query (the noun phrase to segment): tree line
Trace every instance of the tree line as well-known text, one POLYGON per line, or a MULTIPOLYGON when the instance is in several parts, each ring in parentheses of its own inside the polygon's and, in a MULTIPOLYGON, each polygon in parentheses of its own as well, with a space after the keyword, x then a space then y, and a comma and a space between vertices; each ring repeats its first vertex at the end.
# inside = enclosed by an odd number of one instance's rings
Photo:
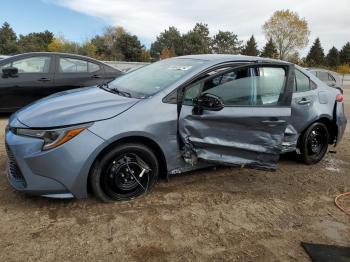
POLYGON ((149 53, 141 43, 137 36, 129 33, 121 27, 107 27, 102 35, 97 35, 93 38, 81 43, 76 42, 65 39, 64 36, 55 36, 51 31, 38 32, 40 33, 35 32, 24 35, 17 35, 9 24, 10 23, 5 22, 0 29, 0 54, 6 55, 10 55, 27 52, 63 52, 84 55, 103 60, 141 61, 150 61, 149 53))
POLYGON ((155 61, 176 56, 195 54, 239 54, 280 59, 292 62, 303 66, 314 67, 327 67, 335 70, 339 68, 350 71, 350 42, 346 43, 340 50, 333 46, 326 55, 319 38, 315 40, 306 57, 300 58, 299 51, 307 46, 310 33, 306 19, 301 17, 296 13, 289 10, 276 11, 263 25, 262 29, 267 40, 262 49, 259 49, 253 34, 245 43, 239 39, 238 35, 230 31, 219 31, 211 36, 208 25, 204 23, 197 23, 192 29, 185 33, 181 33, 176 27, 172 26, 160 33, 148 49, 143 45, 137 36, 130 33, 121 27, 107 27, 103 33, 81 43, 68 40, 61 36, 56 36, 50 31, 28 33, 27 35, 17 35, 8 23, 4 23, 0 29, 0 54, 14 54, 26 52, 41 51, 64 52, 84 55, 103 60, 138 61, 145 62, 155 61))

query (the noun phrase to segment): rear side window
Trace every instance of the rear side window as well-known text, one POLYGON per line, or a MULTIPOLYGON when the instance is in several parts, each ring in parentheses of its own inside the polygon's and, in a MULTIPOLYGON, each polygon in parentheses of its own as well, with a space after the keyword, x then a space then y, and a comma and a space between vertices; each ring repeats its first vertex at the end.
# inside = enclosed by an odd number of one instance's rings
POLYGON ((88 62, 83 60, 70 58, 59 58, 59 71, 63 73, 84 73, 88 72, 88 62))
POLYGON ((317 72, 317 77, 321 80, 325 82, 329 80, 329 76, 328 72, 320 71, 317 72))
POLYGON ((184 104, 192 104, 193 98, 197 96, 201 87, 201 93, 207 93, 215 95, 221 98, 226 106, 271 106, 278 105, 280 98, 283 93, 286 79, 286 73, 284 68, 274 67, 254 67, 250 68, 244 68, 231 71, 200 82, 200 85, 196 84, 191 87, 186 91, 184 99, 184 104))
POLYGON ((295 84, 296 82, 296 86, 295 90, 298 92, 303 92, 311 90, 311 86, 309 77, 304 74, 300 71, 299 70, 295 70, 295 75, 296 79, 295 84))
POLYGON ((50 64, 51 58, 49 57, 41 57, 37 56, 39 57, 33 57, 17 60, 3 66, 0 69, 8 67, 15 67, 17 68, 19 73, 48 73, 50 68, 50 64))
POLYGON ((97 64, 90 62, 88 64, 88 72, 96 72, 100 70, 100 66, 97 64))

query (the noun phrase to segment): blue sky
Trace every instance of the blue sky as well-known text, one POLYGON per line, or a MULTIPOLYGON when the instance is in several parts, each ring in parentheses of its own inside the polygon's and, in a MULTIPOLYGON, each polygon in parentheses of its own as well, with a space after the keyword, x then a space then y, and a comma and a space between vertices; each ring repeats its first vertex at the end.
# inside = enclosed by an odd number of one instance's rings
POLYGON ((27 34, 31 32, 36 32, 48 30, 57 35, 63 34, 67 39, 75 41, 82 42, 89 38, 101 33, 108 24, 108 22, 102 18, 93 16, 86 15, 52 3, 48 1, 34 0, 6 0, 1 2, 0 15, 0 23, 2 24, 6 21, 11 25, 17 34, 27 34))
POLYGON ((219 30, 230 31, 238 34, 239 40, 247 41, 253 33, 261 49, 267 41, 262 31, 262 26, 276 10, 287 9, 296 12, 308 21, 311 33, 308 46, 299 52, 302 56, 306 55, 315 38, 319 37, 326 53, 333 45, 339 49, 350 40, 350 7, 349 0, 250 0, 247 6, 247 1, 237 0, 94 0, 5 0, 1 2, 0 15, 0 23, 8 21, 18 34, 24 34, 47 30, 51 31, 56 35, 63 35, 70 40, 82 42, 102 32, 106 26, 121 26, 131 33, 137 35, 148 48, 158 34, 170 26, 176 26, 182 34, 193 28, 196 22, 203 22, 208 24, 212 35, 216 34, 219 30))

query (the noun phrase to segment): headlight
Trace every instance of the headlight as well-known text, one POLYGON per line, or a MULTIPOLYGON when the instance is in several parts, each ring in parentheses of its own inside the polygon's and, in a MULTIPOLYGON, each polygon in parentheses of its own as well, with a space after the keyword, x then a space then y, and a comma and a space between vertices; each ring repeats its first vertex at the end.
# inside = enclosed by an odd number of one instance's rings
POLYGON ((21 128, 17 128, 15 132, 18 135, 33 137, 43 139, 44 141, 43 150, 47 150, 58 147, 58 146, 63 144, 73 138, 92 125, 91 122, 90 124, 75 126, 64 128, 48 130, 40 130, 21 128))

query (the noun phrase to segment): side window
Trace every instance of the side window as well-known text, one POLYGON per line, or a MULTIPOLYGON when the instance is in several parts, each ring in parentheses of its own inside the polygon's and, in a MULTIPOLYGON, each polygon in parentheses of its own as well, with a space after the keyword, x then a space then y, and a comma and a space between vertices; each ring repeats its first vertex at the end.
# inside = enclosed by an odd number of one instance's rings
POLYGON ((286 79, 286 71, 282 68, 262 67, 258 69, 257 85, 258 89, 257 96, 257 101, 263 105, 277 105, 280 97, 283 93, 286 79))
POLYGON ((317 72, 312 70, 308 72, 312 73, 314 76, 317 76, 317 72))
POLYGON ((88 72, 96 72, 100 70, 100 66, 99 65, 94 63, 88 62, 88 72))
POLYGON ((317 77, 321 80, 325 82, 328 81, 328 72, 320 71, 317 72, 317 77))
MULTIPOLYGON (((200 93, 203 82, 202 80, 199 80, 188 87, 187 87, 184 95, 183 102, 184 105, 193 105, 193 99, 197 97, 200 93)), ((204 85, 206 85, 205 88, 208 88, 208 85, 216 86, 220 84, 220 82, 224 81, 228 81, 230 77, 234 76, 235 78, 235 74, 236 73, 233 72, 229 73, 224 75, 226 76, 218 76, 214 78, 209 81, 205 81, 204 85)), ((212 75, 216 74, 221 71, 229 69, 229 67, 225 67, 223 68, 215 69, 215 70, 208 73, 206 74, 208 75, 201 77, 203 78, 201 79, 210 77, 212 75)))
POLYGON ((303 92, 311 90, 310 81, 309 77, 308 77, 300 71, 299 70, 295 70, 296 80, 296 88, 297 92, 303 92))
POLYGON ((279 99, 284 90, 284 87, 286 79, 286 73, 283 68, 275 67, 259 67, 255 68, 246 68, 235 70, 212 79, 205 82, 203 86, 203 93, 209 93, 221 97, 225 105, 230 106, 269 106, 278 105, 279 99))
POLYGON ((59 58, 59 71, 63 73, 84 73, 88 72, 88 62, 83 60, 70 58, 59 58))
MULTIPOLYGON (((16 67, 17 68, 19 73, 48 73, 50 68, 50 64, 51 58, 49 57, 30 57, 32 58, 19 59, 21 60, 13 61, 11 64, 12 67, 16 67)), ((9 64, 6 66, 10 66, 9 64)))
POLYGON ((186 91, 184 95, 183 104, 186 105, 193 105, 193 99, 197 97, 201 89, 202 82, 200 81, 189 87, 186 91))
POLYGON ((2 73, 2 69, 9 67, 11 67, 11 63, 10 63, 0 66, 0 75, 2 73))

